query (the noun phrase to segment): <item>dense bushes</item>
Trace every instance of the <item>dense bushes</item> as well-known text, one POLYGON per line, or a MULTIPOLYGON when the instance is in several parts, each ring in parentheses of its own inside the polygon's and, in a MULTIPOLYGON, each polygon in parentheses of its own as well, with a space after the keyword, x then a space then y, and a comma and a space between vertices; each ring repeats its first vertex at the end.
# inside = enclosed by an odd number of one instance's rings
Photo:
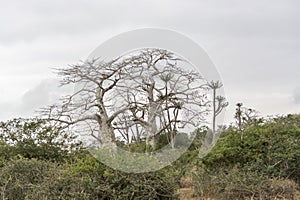
POLYGON ((200 161, 197 166, 193 175, 195 191, 198 195, 203 196, 207 195, 215 197, 219 199, 243 199, 247 198, 262 199, 272 199, 279 198, 294 199, 300 182, 300 115, 289 115, 285 117, 280 117, 247 125, 241 130, 234 127, 230 127, 224 130, 219 141, 209 154, 200 161))
POLYGON ((51 167, 50 164, 44 161, 30 160, 22 158, 8 162, 5 166, 1 168, 0 175, 0 181, 1 195, 0 195, 2 199, 26 199, 26 194, 30 194, 34 192, 35 188, 43 182, 45 176, 47 176, 46 171, 51 167))
POLYGON ((0 151, 3 151, 2 158, 4 155, 6 159, 19 155, 26 158, 35 158, 41 160, 49 160, 57 162, 62 162, 66 160, 70 152, 78 150, 82 147, 81 142, 76 140, 77 136, 66 131, 62 130, 60 126, 54 126, 49 122, 45 120, 35 118, 33 119, 25 119, 19 118, 4 122, 0 122, 0 151))
POLYGON ((175 199, 177 186, 176 177, 172 172, 171 168, 161 170, 153 173, 135 174, 129 174, 110 169, 87 154, 84 158, 78 159, 75 163, 59 165, 59 164, 40 160, 21 158, 10 161, 0 170, 0 195, 1 199, 58 199, 81 199, 79 200, 96 199, 175 199))
POLYGON ((270 178, 262 174, 258 171, 253 171, 242 168, 235 166, 236 167, 224 169, 219 168, 214 171, 206 171, 202 168, 203 169, 198 168, 198 170, 194 172, 193 180, 193 184, 196 194, 197 195, 203 197, 212 197, 216 199, 226 199, 224 200, 233 199, 258 199, 262 200, 285 199, 296 199, 297 191, 300 187, 293 181, 288 179, 278 178, 270 178))
MULTIPOLYGON (((78 199, 82 200, 107 199, 176 199, 177 179, 177 173, 175 167, 169 167, 156 172, 139 174, 129 174, 112 169, 106 166, 97 160, 81 147, 72 135, 60 130, 59 127, 53 127, 45 121, 33 119, 33 120, 16 119, 0 124, 0 199, 17 200, 28 199, 32 200, 55 199, 78 199)), ((156 164, 148 163, 150 166, 156 164)))
POLYGON ((230 129, 224 132, 224 137, 220 139, 220 140, 216 146, 208 155, 204 160, 205 165, 211 168, 227 166, 230 167, 238 164, 242 167, 251 168, 260 171, 260 172, 270 176, 282 177, 286 177, 294 179, 299 182, 300 178, 300 117, 296 115, 290 115, 287 117, 276 118, 262 124, 258 124, 249 126, 242 131, 235 129, 230 129), (243 138, 241 137, 243 133, 243 138))
MULTIPOLYGON (((241 129, 230 127, 222 130, 221 137, 212 151, 203 158, 198 158, 200 147, 205 140, 211 140, 204 134, 211 134, 208 129, 198 131, 194 141, 188 150, 176 161, 172 165, 155 172, 135 174, 126 173, 111 169, 94 158, 77 143, 70 140, 61 141, 62 132, 47 133, 56 129, 42 129, 34 124, 24 127, 24 123, 10 122, 10 132, 1 132, 0 151, 0 199, 30 199, 34 200, 55 199, 178 199, 177 192, 182 176, 192 178, 194 193, 198 199, 212 198, 217 199, 260 199, 264 200, 279 199, 299 199, 300 168, 300 115, 289 115, 246 125, 241 129), (32 136, 41 138, 37 142, 33 142, 32 136), (31 130, 34 135, 30 135, 31 130)), ((135 152, 142 152, 146 149, 144 143, 127 146, 123 144, 124 150, 135 152)), ((164 157, 148 161, 147 165, 155 167, 162 161, 166 161, 177 151, 173 151, 164 157)), ((119 155, 110 161, 113 162, 120 161, 124 164, 129 158, 119 155)), ((1 123, 1 127, 8 127, 8 124, 1 123)), ((136 165, 127 167, 144 167, 136 165)), ((164 144, 164 138, 161 138, 161 143, 164 144)), ((180 141, 186 141, 184 136, 180 141)), ((139 159, 134 156, 129 159, 139 159)), ((135 160, 129 160, 133 164, 135 160)), ((40 126, 45 127, 42 122, 40 126)))

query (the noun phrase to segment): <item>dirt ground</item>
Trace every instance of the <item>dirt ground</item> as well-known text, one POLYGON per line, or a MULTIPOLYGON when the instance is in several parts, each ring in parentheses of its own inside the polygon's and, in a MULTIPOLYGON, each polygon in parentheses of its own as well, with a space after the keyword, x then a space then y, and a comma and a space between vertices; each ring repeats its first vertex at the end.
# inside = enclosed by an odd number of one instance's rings
POLYGON ((178 191, 180 198, 180 199, 185 200, 197 200, 197 198, 195 197, 193 197, 193 192, 191 188, 180 188, 178 191))

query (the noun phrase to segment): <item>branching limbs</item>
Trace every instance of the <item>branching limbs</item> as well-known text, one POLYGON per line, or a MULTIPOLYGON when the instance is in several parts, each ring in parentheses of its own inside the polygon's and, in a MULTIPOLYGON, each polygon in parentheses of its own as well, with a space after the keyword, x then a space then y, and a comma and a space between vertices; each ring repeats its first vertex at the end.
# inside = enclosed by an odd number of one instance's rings
POLYGON ((79 131, 87 132, 102 143, 114 143, 116 134, 120 134, 128 144, 133 138, 137 141, 141 141, 145 137, 147 144, 155 145, 155 138, 161 134, 167 134, 171 143, 178 131, 184 131, 189 132, 196 128, 203 121, 203 117, 206 113, 208 104, 205 91, 204 82, 199 74, 191 69, 187 70, 185 65, 188 64, 169 51, 158 49, 147 49, 107 62, 96 60, 83 62, 77 65, 72 65, 65 69, 58 69, 58 73, 62 78, 61 85, 76 85, 75 91, 72 95, 64 97, 59 104, 53 105, 43 110, 43 112, 47 118, 64 124, 68 127, 76 124, 79 131))

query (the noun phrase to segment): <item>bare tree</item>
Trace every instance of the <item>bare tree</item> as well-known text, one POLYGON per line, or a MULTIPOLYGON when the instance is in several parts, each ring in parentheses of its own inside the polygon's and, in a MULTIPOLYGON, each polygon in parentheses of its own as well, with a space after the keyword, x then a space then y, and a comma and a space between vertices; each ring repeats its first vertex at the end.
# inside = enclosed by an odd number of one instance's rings
POLYGON ((115 134, 112 126, 112 122, 120 113, 124 112, 127 108, 126 106, 116 108, 111 106, 110 103, 112 98, 113 90, 121 79, 123 66, 117 59, 107 62, 100 61, 95 59, 95 60, 84 62, 78 65, 72 65, 65 69, 58 69, 58 75, 62 76, 61 86, 72 84, 76 84, 77 90, 71 95, 62 98, 62 102, 59 104, 53 105, 47 108, 43 109, 43 113, 48 115, 49 119, 65 124, 67 126, 76 125, 80 124, 76 128, 81 127, 79 131, 85 131, 89 130, 89 134, 98 140, 100 144, 105 145, 110 144, 115 142, 115 134))
POLYGON ((242 124, 242 105, 244 104, 240 103, 237 103, 236 106, 237 106, 235 116, 236 121, 237 119, 237 123, 239 130, 241 130, 242 124))
POLYGON ((173 54, 165 50, 157 49, 145 49, 113 60, 109 62, 95 60, 84 62, 78 65, 72 65, 65 69, 59 69, 58 74, 63 77, 60 85, 76 84, 77 89, 73 94, 62 99, 62 102, 44 109, 44 114, 48 114, 48 118, 65 124, 68 127, 76 124, 78 130, 87 133, 93 137, 102 145, 110 144, 114 144, 118 133, 128 143, 135 141, 140 142, 144 137, 148 146, 155 146, 155 138, 161 134, 167 134, 174 147, 174 138, 177 132, 181 130, 186 130, 191 127, 195 128, 200 125, 207 111, 207 106, 208 102, 206 96, 204 82, 199 73, 183 68, 188 64, 173 54))
MULTIPOLYGON (((157 137, 161 134, 167 134, 170 143, 174 148, 174 138, 178 131, 191 127, 196 128, 202 122, 207 109, 207 103, 204 82, 199 73, 192 70, 185 70, 183 65, 188 65, 183 60, 177 57, 172 53, 165 50, 157 49, 147 49, 136 55, 126 59, 126 63, 129 63, 131 67, 127 67, 128 78, 123 80, 126 84, 119 89, 119 93, 124 95, 123 99, 130 108, 132 119, 131 125, 139 124, 139 128, 143 130, 141 132, 145 134, 147 146, 155 146, 157 137)), ((120 127, 125 129, 128 127, 120 127)))
MULTIPOLYGON (((256 110, 249 108, 243 107, 243 104, 241 103, 237 103, 236 106, 237 106, 235 116, 236 121, 237 119, 237 125, 239 129, 240 130, 242 131, 245 125, 248 125, 256 121, 258 117, 258 112, 256 110)), ((241 137, 241 139, 243 139, 243 131, 241 137)))
POLYGON ((217 90, 224 86, 223 85, 220 81, 210 81, 212 82, 208 83, 208 87, 213 91, 212 106, 213 104, 213 121, 213 131, 212 129, 213 135, 213 140, 212 138, 213 145, 216 141, 216 119, 217 117, 222 111, 224 109, 229 105, 228 101, 227 103, 225 97, 221 96, 217 96, 217 90))

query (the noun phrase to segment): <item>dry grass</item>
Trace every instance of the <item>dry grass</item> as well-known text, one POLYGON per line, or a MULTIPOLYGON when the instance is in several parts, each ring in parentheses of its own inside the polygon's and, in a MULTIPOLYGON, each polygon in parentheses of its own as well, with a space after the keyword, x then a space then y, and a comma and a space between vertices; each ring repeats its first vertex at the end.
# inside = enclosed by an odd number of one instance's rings
MULTIPOLYGON (((270 187, 266 190, 268 191, 259 191, 262 193, 269 193, 259 197, 258 197, 256 193, 251 197, 247 198, 243 197, 247 200, 267 199, 270 200, 300 200, 300 190, 299 185, 294 182, 295 181, 289 180, 271 179, 270 182, 270 187)), ((195 194, 193 190, 193 186, 192 181, 190 178, 182 178, 180 182, 180 186, 181 188, 177 191, 180 198, 180 199, 185 200, 217 200, 217 199, 209 197, 211 195, 199 196, 195 196, 195 194)), ((229 200, 233 200, 235 199, 231 199, 229 200)), ((220 198, 223 199, 225 198, 220 198)))

